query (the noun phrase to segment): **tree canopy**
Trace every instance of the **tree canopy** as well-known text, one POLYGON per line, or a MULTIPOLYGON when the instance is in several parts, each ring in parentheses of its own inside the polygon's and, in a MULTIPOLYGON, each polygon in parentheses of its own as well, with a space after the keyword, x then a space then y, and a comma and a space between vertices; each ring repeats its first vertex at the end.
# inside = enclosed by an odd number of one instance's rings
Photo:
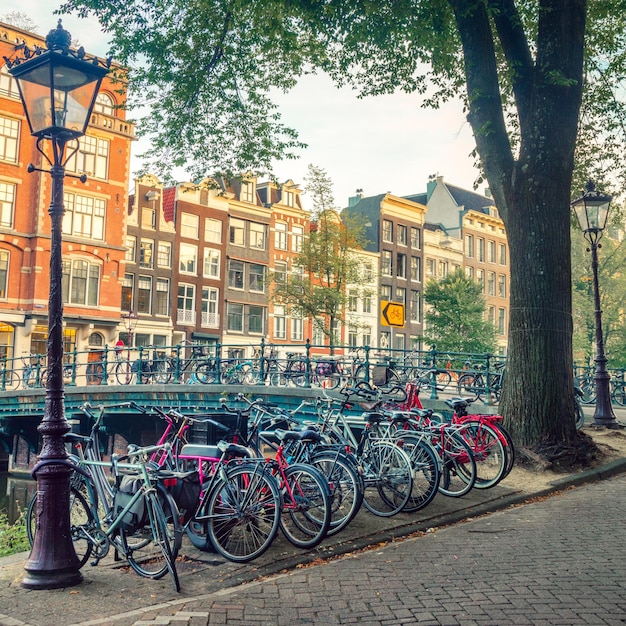
POLYGON ((95 14, 112 37, 113 55, 131 68, 131 105, 147 107, 140 131, 152 139, 148 167, 186 165, 201 176, 221 170, 241 171, 267 169, 276 156, 293 155, 299 144, 296 133, 283 126, 269 95, 272 89, 288 89, 301 74, 324 70, 340 84, 351 84, 362 94, 379 94, 401 90, 421 93, 424 106, 434 106, 452 97, 463 98, 476 143, 476 155, 505 224, 510 247, 511 273, 508 365, 501 406, 507 423, 517 443, 549 455, 562 448, 581 450, 574 422, 570 241, 570 204, 575 155, 580 165, 574 187, 581 189, 583 180, 592 175, 603 190, 624 184, 626 163, 623 157, 625 109, 620 90, 626 60, 624 3, 618 0, 404 0, 373 2, 369 0, 264 0, 68 0, 60 10, 95 14))

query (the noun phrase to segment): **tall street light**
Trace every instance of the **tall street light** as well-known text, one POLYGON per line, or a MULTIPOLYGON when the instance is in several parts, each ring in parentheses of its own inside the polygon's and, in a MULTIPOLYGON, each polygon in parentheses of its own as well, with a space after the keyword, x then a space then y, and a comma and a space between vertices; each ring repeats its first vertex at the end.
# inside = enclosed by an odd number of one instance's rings
POLYGON ((589 181, 586 186, 586 191, 582 196, 571 203, 576 215, 585 239, 589 242, 592 259, 592 265, 594 292, 596 343, 596 371, 595 376, 596 394, 596 404, 594 416, 594 424, 615 429, 622 427, 617 421, 612 408, 610 390, 610 376, 606 368, 607 359, 605 355, 602 325, 602 316, 598 276, 598 249, 602 247, 599 242, 606 226, 608 214, 612 197, 597 191, 593 182, 589 181))
MULTIPOLYGON (((43 419, 38 429, 42 437, 42 446, 35 472, 37 483, 37 525, 33 547, 25 567, 26 573, 22 581, 24 587, 35 589, 49 589, 76 585, 83 580, 72 542, 69 517, 70 497, 70 470, 63 436, 71 429, 65 417, 63 366, 62 230, 65 166, 78 149, 78 138, 85 134, 102 80, 109 72, 110 58, 104 65, 95 57, 88 57, 82 47, 77 51, 70 50, 71 35, 59 25, 46 36, 46 48, 20 46, 21 57, 5 59, 9 73, 16 79, 32 136, 37 137, 36 147, 50 166, 52 183, 51 202, 48 210, 51 220, 50 285, 48 312, 47 371, 46 395, 43 419), (44 151, 45 139, 51 141, 52 159, 44 151), (66 145, 71 142, 70 152, 66 157, 66 145)), ((27 171, 45 171, 30 164, 27 171)))

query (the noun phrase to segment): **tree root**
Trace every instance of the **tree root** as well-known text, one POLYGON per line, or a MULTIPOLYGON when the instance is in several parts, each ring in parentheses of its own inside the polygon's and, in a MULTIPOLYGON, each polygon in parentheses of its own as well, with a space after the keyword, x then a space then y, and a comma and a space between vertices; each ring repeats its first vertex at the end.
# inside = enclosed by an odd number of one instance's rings
POLYGON ((565 472, 592 467, 601 457, 601 452, 592 438, 586 434, 578 431, 575 439, 569 446, 559 442, 546 440, 530 448, 516 448, 516 453, 521 464, 528 464, 538 471, 551 470, 557 472, 565 472))

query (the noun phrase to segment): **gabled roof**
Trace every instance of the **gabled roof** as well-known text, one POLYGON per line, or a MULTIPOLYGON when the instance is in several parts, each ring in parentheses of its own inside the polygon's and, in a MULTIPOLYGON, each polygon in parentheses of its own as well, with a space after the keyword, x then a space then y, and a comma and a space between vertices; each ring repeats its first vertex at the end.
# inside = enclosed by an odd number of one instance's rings
POLYGON ((426 205, 427 203, 427 193, 420 193, 411 195, 407 196, 404 196, 404 198, 410 201, 421 204, 426 205))
POLYGON ((495 207, 494 199, 471 191, 466 190, 456 186, 448 184, 444 182, 444 184, 455 201, 458 206, 463 206, 466 211, 471 210, 488 214, 489 212, 489 207, 495 207))

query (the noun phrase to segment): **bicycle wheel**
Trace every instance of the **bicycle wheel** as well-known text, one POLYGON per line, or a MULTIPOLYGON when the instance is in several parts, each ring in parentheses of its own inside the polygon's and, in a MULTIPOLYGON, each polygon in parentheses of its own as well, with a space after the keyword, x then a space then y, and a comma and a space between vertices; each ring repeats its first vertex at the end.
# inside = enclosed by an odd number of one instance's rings
MULTIPOLYGON (((498 435, 498 427, 490 425, 480 420, 464 422, 463 426, 457 431, 472 450, 476 463, 477 469, 476 488, 483 489, 492 487, 500 482, 512 467, 513 461, 508 461, 504 442, 508 442, 504 435, 498 435)), ((510 450, 513 451, 512 444, 510 450)))
POLYGON ((457 386, 457 390, 460 395, 473 401, 475 401, 480 398, 480 394, 484 387, 482 375, 466 373, 460 377, 457 386))
POLYGON ((172 365, 171 361, 166 359, 162 359, 155 362, 153 366, 152 371, 155 383, 162 384, 167 384, 172 379, 173 373, 172 365))
MULTIPOLYGON (((86 498, 76 489, 72 487, 70 491, 70 530, 74 549, 79 561, 81 569, 89 559, 92 553, 93 545, 89 538, 89 534, 95 527, 94 516, 86 498)), ((31 548, 33 545, 37 527, 37 494, 35 494, 28 505, 26 517, 26 525, 27 535, 31 548)))
POLYGON ((248 562, 264 553, 270 546, 278 531, 282 501, 277 483, 262 463, 236 465, 226 470, 226 476, 215 484, 208 495, 202 514, 193 521, 204 524, 210 540, 216 551, 230 561, 242 563, 248 562))
POLYGON ((460 497, 467 494, 475 485, 477 481, 477 465, 471 446, 456 432, 451 432, 446 429, 441 435, 437 435, 437 443, 436 447, 442 459, 442 472, 439 487, 439 492, 450 497, 460 497))
POLYGON ((102 384, 104 369, 102 363, 93 362, 87 364, 86 371, 86 381, 88 385, 102 384))
POLYGON ((290 368, 287 371, 288 376, 290 377, 293 384, 299 387, 304 387, 307 383, 307 373, 306 362, 303 360, 294 360, 291 364, 290 368))
POLYGON ((583 404, 591 404, 595 402, 596 398, 596 389, 595 380, 592 378, 584 378, 580 383, 580 388, 582 393, 581 400, 583 404))
POLYGON ((133 377, 132 368, 130 362, 127 360, 122 360, 117 363, 115 370, 115 376, 118 384, 126 385, 130 383, 133 377))
POLYGON ((331 511, 330 492, 328 483, 322 474, 313 467, 302 464, 293 464, 286 469, 284 474, 285 482, 282 486, 283 507, 280 522, 280 528, 287 539, 296 547, 307 549, 315 547, 325 538, 331 522, 331 511))
MULTIPOLYGON (((626 405, 626 385, 623 383, 619 383, 614 386, 612 391, 611 396, 614 402, 621 406, 626 405)), ((584 415, 583 417, 581 426, 577 426, 578 428, 582 427, 582 423, 584 423, 584 415)), ((577 401, 577 407, 579 404, 577 401)), ((579 419, 576 423, 578 424, 579 419)), ((582 407, 581 410, 582 413, 582 407)))
POLYGON ((148 526, 152 535, 152 541, 148 547, 140 550, 131 548, 128 544, 127 536, 124 530, 119 531, 129 565, 141 576, 153 579, 159 579, 169 573, 176 590, 181 590, 176 570, 175 561, 178 548, 172 536, 171 525, 172 516, 177 519, 179 513, 165 510, 164 505, 168 506, 162 497, 157 496, 153 491, 145 495, 145 503, 148 513, 148 526))
POLYGON ((357 514, 363 502, 363 491, 360 477, 351 462, 338 453, 334 452, 320 452, 314 454, 310 463, 323 474, 329 484, 331 503, 331 519, 327 532, 328 537, 334 535, 344 529, 357 514))
POLYGON ((199 362, 194 371, 197 379, 200 383, 207 384, 215 383, 218 379, 218 376, 215 364, 210 362, 199 362))
POLYGON ((444 391, 451 383, 452 378, 450 372, 447 370, 438 370, 436 373, 436 387, 438 391, 444 391))
POLYGON ((169 557, 175 560, 182 542, 182 530, 180 522, 180 514, 174 500, 162 485, 158 483, 156 495, 149 494, 145 495, 145 504, 148 510, 148 521, 140 530, 129 532, 120 527, 120 536, 126 557, 132 568, 140 575, 147 578, 160 579, 170 571, 169 557))
POLYGON ((20 386, 21 379, 19 375, 16 371, 12 370, 5 370, 0 373, 0 390, 11 390, 16 389, 20 386))
POLYGON ((412 487, 412 466, 408 455, 393 443, 386 441, 376 441, 368 446, 361 457, 364 473, 364 498, 363 503, 368 510, 374 514, 383 517, 393 516, 405 507, 411 495, 412 487))
POLYGON ((422 435, 409 432, 401 432, 398 437, 402 442, 402 449, 409 456, 412 466, 412 490, 407 503, 403 509, 404 512, 414 512, 423 508, 429 504, 437 494, 440 480, 440 459, 435 449, 422 435))

